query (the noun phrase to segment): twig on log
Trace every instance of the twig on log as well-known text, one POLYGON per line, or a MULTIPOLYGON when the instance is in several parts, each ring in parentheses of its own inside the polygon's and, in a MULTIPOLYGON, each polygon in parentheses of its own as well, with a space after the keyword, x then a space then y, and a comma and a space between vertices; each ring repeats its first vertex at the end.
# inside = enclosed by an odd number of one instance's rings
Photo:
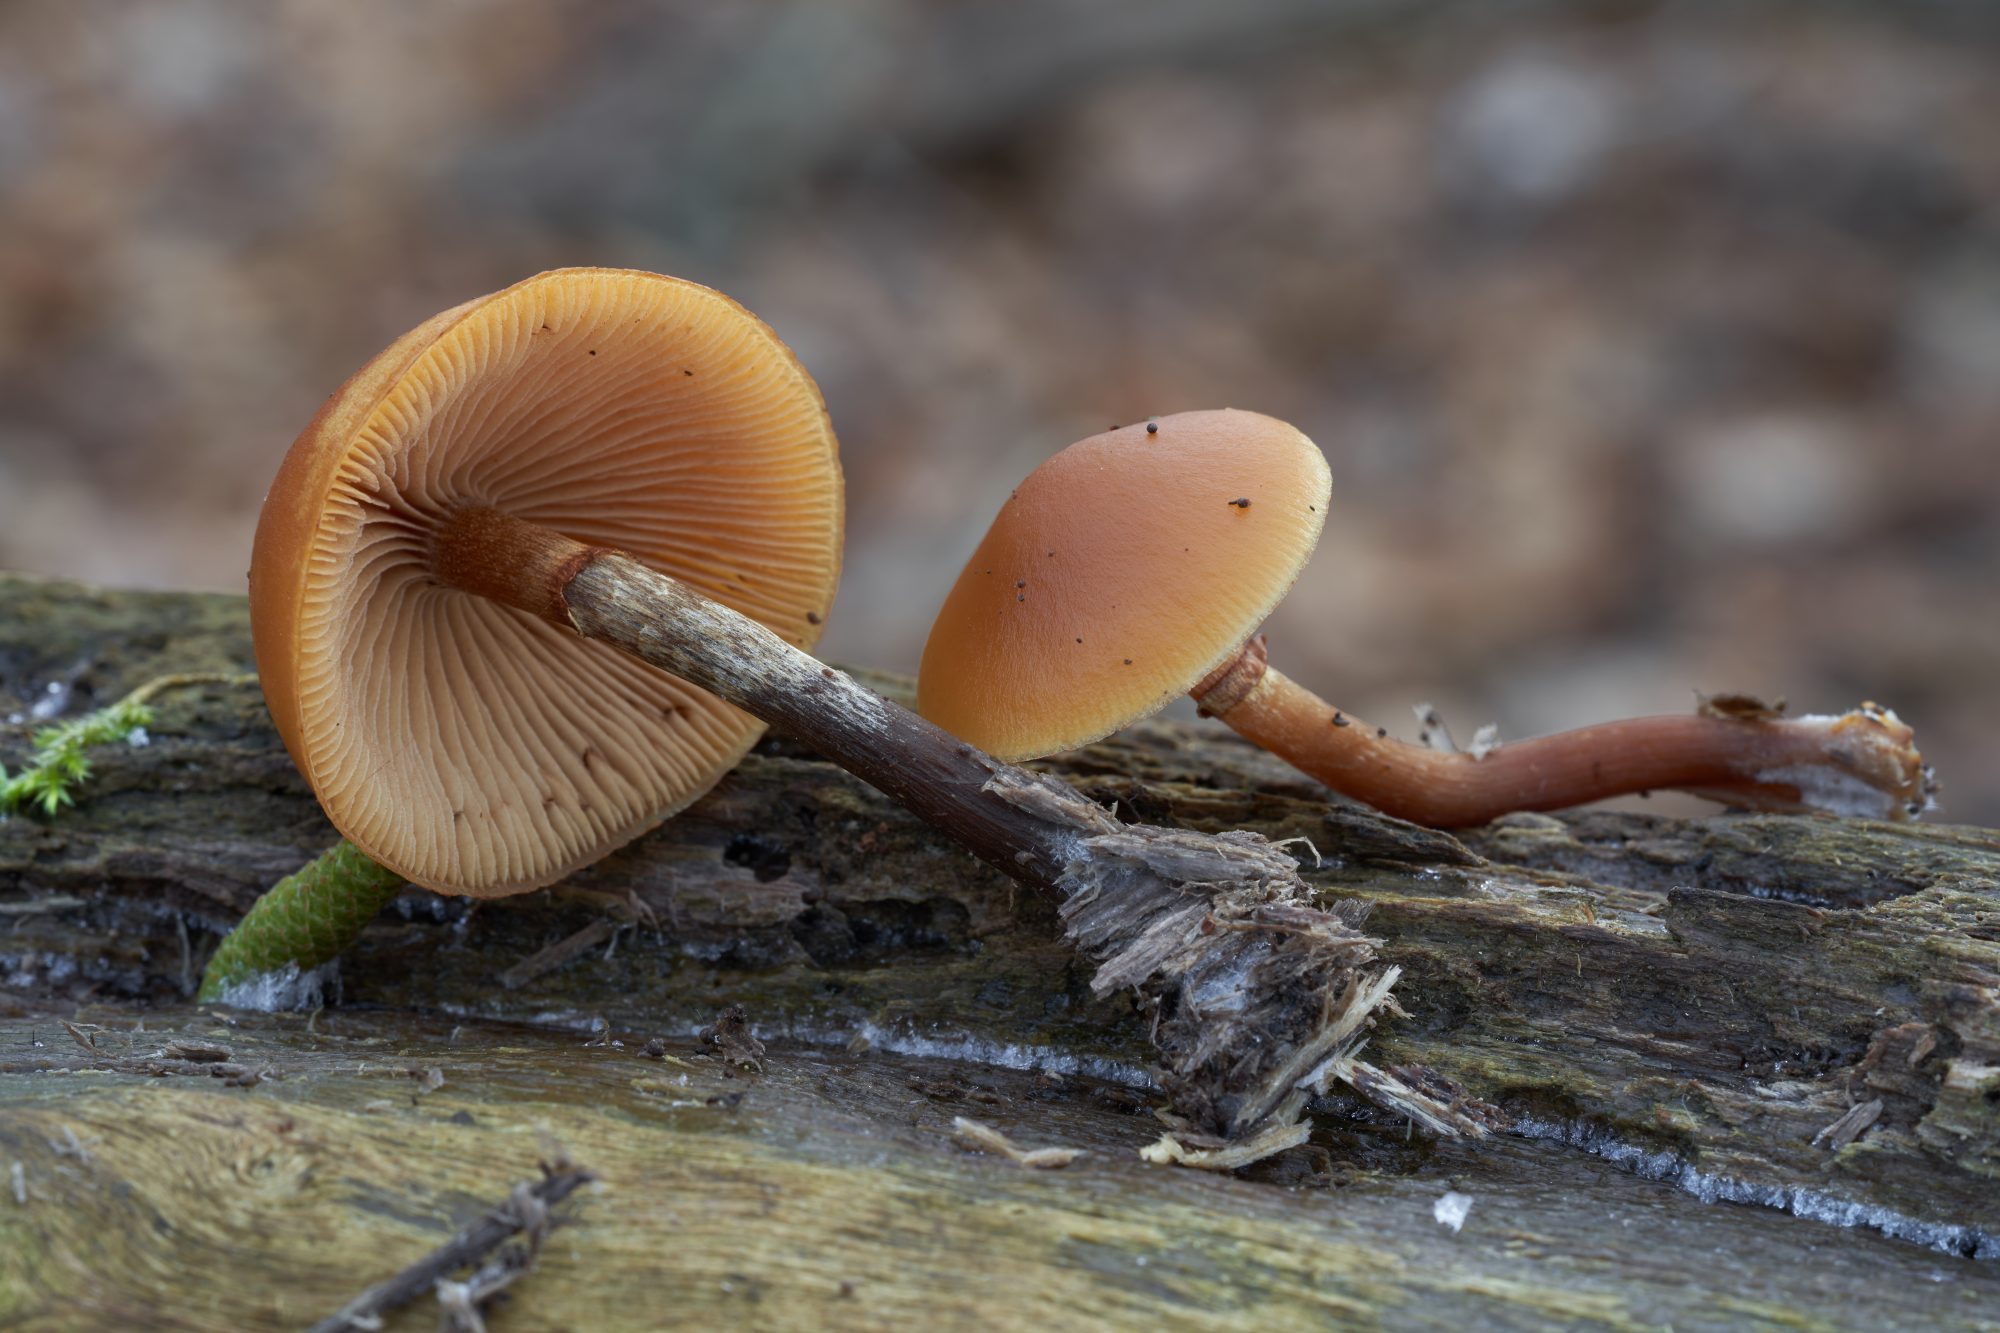
POLYGON ((505 990, 516 990, 532 981, 573 961, 612 935, 618 929, 618 923, 601 917, 567 937, 533 954, 500 974, 498 979, 505 990))
POLYGON ((332 1316, 312 1326, 311 1333, 335 1333, 380 1327, 379 1315, 437 1290, 449 1327, 478 1328, 477 1303, 494 1294, 530 1268, 551 1223, 547 1210, 583 1185, 599 1179, 593 1172, 563 1160, 542 1163, 543 1179, 517 1185, 508 1200, 417 1263, 369 1289, 332 1316), (516 1233, 526 1231, 529 1243, 525 1251, 482 1268, 464 1283, 450 1283, 446 1275, 476 1263, 516 1233))
POLYGON ((1025 1150, 999 1130, 980 1121, 961 1116, 954 1118, 952 1137, 959 1146, 968 1151, 1001 1156, 1021 1167, 1047 1170, 1067 1167, 1083 1154, 1081 1149, 1056 1146, 1025 1150))
POLYGON ((0 916, 22 916, 66 910, 87 905, 83 899, 62 895, 53 895, 20 901, 0 903, 0 916))
POLYGON ((1842 1116, 1819 1131, 1812 1139, 1813 1146, 1826 1148, 1836 1152, 1854 1141, 1880 1118, 1885 1108, 1884 1100, 1878 1097, 1855 1106, 1842 1116))

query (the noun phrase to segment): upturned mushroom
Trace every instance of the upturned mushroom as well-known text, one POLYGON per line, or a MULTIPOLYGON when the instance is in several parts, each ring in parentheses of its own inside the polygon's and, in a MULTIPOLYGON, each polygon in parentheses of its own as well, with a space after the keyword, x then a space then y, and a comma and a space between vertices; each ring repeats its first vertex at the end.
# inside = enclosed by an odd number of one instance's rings
POLYGON ((839 581, 844 510, 835 436, 814 382, 768 328, 723 296, 693 284, 644 274, 584 270, 545 275, 435 317, 384 351, 329 400, 287 455, 260 516, 250 575, 252 622, 261 680, 278 729, 336 828, 413 885, 491 897, 544 886, 658 823, 709 789, 753 744, 765 726, 706 691, 603 646, 583 643, 561 617, 513 609, 544 596, 586 553, 612 550, 730 607, 800 649, 816 643, 839 581))
POLYGON ((1330 475, 1319 449, 1294 427, 1254 412, 1186 412, 1092 436, 1056 454, 1029 476, 1006 502, 945 600, 921 658, 918 709, 928 719, 1010 761, 1087 745, 1189 693, 1201 709, 1335 790, 1405 819, 1441 827, 1475 825, 1509 811, 1556 809, 1643 790, 1682 789, 1738 806, 1904 819, 1923 812, 1935 787, 1905 723, 1873 703, 1839 716, 1791 718, 1742 701, 1706 702, 1695 715, 1642 717, 1466 752, 1413 745, 1332 706, 1267 664, 1264 639, 1252 634, 1287 592, 1317 543, 1330 498, 1330 475))
POLYGON ((1337 1076, 1436 1129, 1478 1131, 1477 1116, 1352 1059, 1395 971, 1363 976, 1371 944, 1339 916, 1314 910, 1291 856, 1259 838, 1123 825, 1063 784, 1004 765, 807 655, 832 600, 840 553, 842 488, 834 436, 815 384, 772 330, 724 296, 693 284, 646 273, 578 269, 543 275, 437 316, 392 345, 335 394, 293 447, 264 506, 252 569, 253 629, 268 702, 287 746, 335 825, 355 846, 262 899, 209 966, 205 994, 282 962, 308 968, 345 945, 400 878, 447 893, 496 896, 544 885, 664 819, 717 781, 769 722, 804 741, 1009 875, 1060 892, 1069 935, 1101 960, 1097 988, 1137 987, 1158 1008, 1166 1087, 1204 1135, 1295 1142, 1305 1098, 1337 1076), (1178 1001, 1184 989, 1225 985, 1242 1000, 1223 1011, 1178 1001))

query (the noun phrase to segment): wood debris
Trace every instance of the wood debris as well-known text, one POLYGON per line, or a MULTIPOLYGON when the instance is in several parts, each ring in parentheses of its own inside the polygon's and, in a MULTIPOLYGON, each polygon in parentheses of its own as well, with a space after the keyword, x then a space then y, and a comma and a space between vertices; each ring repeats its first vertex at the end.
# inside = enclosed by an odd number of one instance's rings
POLYGON ((1056 1146, 1025 1150, 999 1130, 982 1122, 966 1117, 954 1117, 952 1138, 965 1150, 1002 1156, 1022 1167, 1032 1169, 1061 1169, 1070 1165, 1083 1154, 1083 1150, 1056 1146))
POLYGON ((559 1158, 542 1164, 542 1179, 516 1185, 506 1202, 465 1229, 446 1244, 389 1279, 370 1288, 331 1317, 313 1326, 312 1333, 333 1333, 382 1327, 381 1315, 434 1290, 438 1296, 444 1328, 465 1333, 483 1333, 485 1326, 478 1307, 532 1269, 553 1223, 549 1209, 579 1187, 597 1180, 595 1173, 559 1158), (449 1274, 473 1264, 482 1265, 462 1282, 449 1279, 449 1274), (516 1233, 526 1233, 523 1245, 499 1248, 516 1233))
POLYGON ((1884 1109, 1884 1102, 1880 1097, 1856 1105, 1839 1118, 1819 1131, 1811 1141, 1814 1146, 1826 1148, 1831 1151, 1838 1151, 1854 1141, 1879 1119, 1884 1109))
POLYGON ((752 1032, 744 1007, 739 1004, 726 1007, 714 1024, 699 1033, 700 1042, 711 1048, 731 1067, 761 1072, 765 1046, 752 1032))
POLYGON ((1155 1165, 1175 1165, 1210 1171, 1230 1171, 1303 1144, 1310 1138, 1311 1125, 1305 1122, 1291 1123, 1271 1122, 1256 1136, 1231 1143, 1213 1136, 1191 1134, 1185 1129, 1165 1132, 1153 1143, 1139 1150, 1142 1159, 1155 1165))
POLYGON ((565 938, 536 952, 499 974, 498 978, 503 988, 510 991, 518 989, 546 974, 566 965, 611 937, 620 924, 608 918, 599 918, 565 938))
POLYGON ((1696 691, 1696 711, 1698 715, 1727 720, 1761 721, 1781 718, 1787 710, 1787 701, 1781 697, 1769 702, 1747 693, 1727 692, 1708 694, 1696 691))

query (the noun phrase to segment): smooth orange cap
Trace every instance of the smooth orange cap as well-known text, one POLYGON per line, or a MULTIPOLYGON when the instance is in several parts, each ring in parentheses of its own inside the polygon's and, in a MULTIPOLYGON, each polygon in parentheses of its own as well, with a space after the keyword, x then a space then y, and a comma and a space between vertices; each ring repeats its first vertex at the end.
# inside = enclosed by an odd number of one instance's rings
POLYGON ((379 354, 331 398, 288 453, 260 516, 250 577, 252 628, 264 691, 279 732, 336 827, 371 857, 417 884, 447 893, 494 897, 545 885, 649 829, 708 790, 761 735, 762 724, 692 685, 518 611, 442 585, 431 573, 430 548, 442 519, 463 508, 488 507, 550 527, 586 544, 617 547, 808 647, 816 642, 838 580, 844 511, 836 441, 816 384, 768 326, 718 292, 680 280, 636 271, 582 269, 547 273, 435 316, 379 354))
POLYGON ((1070 445, 1033 472, 1008 500, 947 598, 926 644, 919 675, 918 710, 937 725, 1005 760, 1035 757, 1087 744, 1158 710, 1228 659, 1281 601, 1316 546, 1330 497, 1330 474, 1320 450, 1294 426, 1250 411, 1186 412, 1120 428, 1070 445))

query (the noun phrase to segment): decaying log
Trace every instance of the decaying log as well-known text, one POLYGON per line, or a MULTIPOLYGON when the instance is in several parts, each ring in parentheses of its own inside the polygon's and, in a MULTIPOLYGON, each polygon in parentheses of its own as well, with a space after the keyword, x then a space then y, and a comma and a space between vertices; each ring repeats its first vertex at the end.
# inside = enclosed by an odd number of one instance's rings
MULTIPOLYGON (((1503 1137, 1437 1145, 1396 1128, 1327 1120, 1313 1144, 1234 1177, 1145 1165, 1133 1151, 1160 1128, 1115 1089, 1088 1081, 874 1054, 792 1049, 744 1072, 685 1039, 665 1043, 664 1058, 550 1029, 342 1009, 316 1016, 149 1014, 146 1033, 94 1009, 96 1061, 51 1020, 0 1019, 0 1069, 42 1060, 52 1072, 0 1077, 0 1327, 38 1330, 304 1328, 472 1224, 556 1147, 591 1166, 603 1183, 580 1190, 492 1326, 509 1330, 659 1328, 1397 1328, 1402 1329, 1991 1328, 2000 1270, 1859 1231, 1840 1232, 1759 1209, 1716 1207, 1548 1143, 1503 1137), (217 1079, 85 1071, 176 1037, 224 1046, 237 1064, 268 1072, 256 1087, 228 1089, 217 1079), (1025 1144, 1083 1150, 1062 1170, 1033 1170, 953 1141, 955 1118, 972 1117, 1025 1144), (1471 1200, 1459 1231, 1436 1219, 1450 1193, 1471 1200)), ((414 1333, 436 1327, 435 1311, 414 1306, 389 1327, 414 1333)))
MULTIPOLYGON (((1370 1041, 1377 1064, 1424 1064, 1507 1109, 1517 1132, 1494 1145, 1406 1150, 1522 1207, 1539 1176, 1556 1192, 1526 1229, 1647 1273, 1669 1242, 1612 1233, 1598 1214, 1639 1196, 1689 1219, 1687 1264, 1712 1264, 1715 1226, 1739 1226, 1774 1293, 1813 1246, 1839 1242, 1841 1256, 1904 1256, 1950 1280, 1905 1290, 1906 1308, 1953 1317, 1961 1290, 1993 1281, 1988 1265, 1952 1256, 2000 1256, 2000 835, 1981 829, 1774 817, 1515 816, 1460 838, 1400 824, 1348 805, 1210 725, 1157 722, 1049 766, 1128 819, 1299 839, 1306 877, 1330 897, 1365 900, 1405 1011, 1370 1041), (1700 1210, 1688 1193, 1870 1226, 1942 1254, 1840 1233, 1769 1210, 1700 1210)), ((805 1083, 838 1084, 905 1055, 951 1054, 1142 1085, 1149 1017, 1123 998, 1092 999, 1089 966, 1062 945, 1053 905, 984 868, 868 789, 792 745, 768 740, 716 792, 675 821, 554 890, 480 905, 405 893, 340 968, 345 1003, 393 1010, 434 1037, 439 1015, 494 1040, 487 1019, 682 1038, 742 1002, 762 1034, 845 1054, 789 1054, 805 1083), (604 941, 508 989, 498 978, 545 948, 615 923, 604 941)), ((102 750, 81 804, 52 821, 20 816, 0 824, 0 989, 16 1007, 8 1056, 81 1003, 108 1025, 181 1009, 209 949, 260 890, 333 837, 271 730, 256 690, 203 687, 160 698, 148 746, 102 750)), ((63 689, 74 712, 166 671, 243 671, 250 655, 240 598, 103 592, 60 583, 0 579, 0 719, 63 689)), ((235 1096, 341 1143, 376 1131, 331 1084, 291 1078, 240 1091, 115 1073, 0 1078, 7 1151, 34 1157, 59 1118, 158 1116, 166 1133, 209 1111, 176 1099, 235 1096), (56 1079, 92 1089, 82 1101, 42 1102, 56 1079)), ((1412 1299, 1410 1273, 1369 1297, 1352 1249, 1307 1280, 1291 1195, 1264 1198, 1245 1184, 1121 1164, 1121 1196, 1196 1209, 1201 1245, 1276 1246, 1250 1303, 1323 1314, 1343 1301, 1412 1299)), ((1128 1267, 1143 1249, 1098 1239, 1067 1255, 1049 1291, 1137 1315, 1199 1289, 1196 1310, 1218 1310, 1251 1264, 1154 1279, 1128 1267)), ((424 1205, 384 1204, 407 1218, 517 1178, 533 1156, 467 1164, 427 1138, 399 1191, 447 1190, 424 1205)), ((900 1161, 935 1184, 1020 1195, 1016 1175, 947 1147, 900 1161)), ((970 1112, 1029 1144, 1104 1147, 1103 1125, 1071 1142, 1063 1114, 1026 1099, 1008 1116, 970 1112)), ((1325 1102, 1314 1145, 1402 1142, 1353 1098, 1325 1102)), ((1376 1258, 1408 1265, 1450 1240, 1424 1212, 1421 1224, 1385 1232, 1376 1258)), ((1497 1273, 1443 1249, 1419 1287, 1465 1292, 1497 1273)), ((569 1147, 623 1197, 602 1124, 569 1147)), ((1364 1189, 1413 1210, 1410 1168, 1369 1168, 1364 1189)), ((1061 1184, 1069 1171, 1033 1173, 1054 1208, 1082 1207, 1094 1188, 1061 1184)), ((396 1263, 312 1288, 328 1312, 396 1263)), ((1349 1190, 1306 1211, 1352 1243, 1349 1190)), ((38 1198, 83 1207, 91 1196, 59 1173, 37 1177, 38 1198)), ((802 1134, 812 1097, 772 1110, 771 1133, 802 1134)), ((760 1290, 801 1301, 806 1274, 764 1272, 760 1290)), ((200 1184, 188 1206, 227 1209, 236 1181, 200 1184)), ((0 763, 24 756, 26 726, 0 729, 0 763)), ((1119 1157, 1156 1135, 1121 1118, 1119 1157)), ((564 1103, 548 1116, 584 1125, 603 1109, 564 1103)), ((832 1159, 789 1159, 828 1190, 832 1159)), ((291 1019, 262 1027, 282 1064, 291 1019)), ((1578 1294, 1591 1285, 1566 1269, 1549 1283, 1578 1294)), ((858 1097, 841 1113, 864 1117, 889 1105, 858 1097)), ((702 1114, 666 1117, 699 1140, 702 1114)))

